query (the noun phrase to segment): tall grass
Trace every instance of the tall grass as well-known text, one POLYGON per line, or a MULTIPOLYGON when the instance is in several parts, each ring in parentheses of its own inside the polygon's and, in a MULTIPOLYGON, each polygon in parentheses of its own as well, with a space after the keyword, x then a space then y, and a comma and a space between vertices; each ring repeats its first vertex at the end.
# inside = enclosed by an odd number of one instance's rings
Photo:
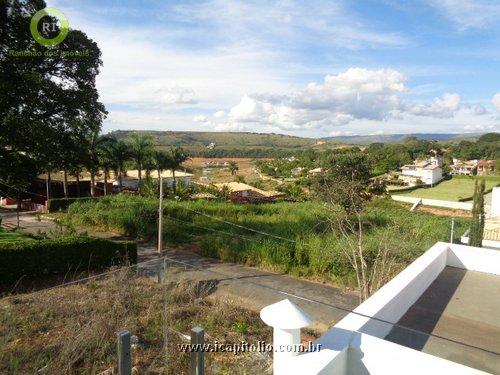
MULTIPOLYGON (((321 203, 313 202, 292 203, 286 202, 272 204, 244 205, 222 202, 200 201, 169 201, 165 203, 164 237, 169 244, 197 244, 203 255, 220 259, 323 280, 328 280, 347 285, 354 285, 354 276, 351 268, 343 254, 344 243, 337 233, 328 230, 325 223, 326 212, 321 203), (260 234, 227 224, 212 217, 290 240, 285 240, 260 234), (192 211, 203 213, 211 217, 198 214, 192 211)), ((399 268, 404 267, 437 241, 449 241, 450 219, 419 212, 410 213, 407 208, 394 201, 379 199, 369 205, 364 216, 365 228, 364 245, 369 254, 374 253, 382 242, 395 253, 399 268)), ((106 230, 114 230, 130 236, 153 240, 157 234, 157 211, 158 203, 156 199, 125 195, 118 195, 100 199, 96 201, 78 202, 71 205, 68 212, 68 220, 77 225, 96 226, 106 230)), ((468 219, 458 218, 456 222, 456 233, 463 233, 468 225, 468 219)))

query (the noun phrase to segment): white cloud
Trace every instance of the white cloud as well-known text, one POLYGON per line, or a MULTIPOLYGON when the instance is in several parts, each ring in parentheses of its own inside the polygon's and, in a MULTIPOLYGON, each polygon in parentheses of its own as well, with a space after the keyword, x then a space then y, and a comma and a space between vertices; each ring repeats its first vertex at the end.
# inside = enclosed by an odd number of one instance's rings
POLYGON ((160 89, 155 92, 160 95, 162 102, 169 104, 192 104, 196 102, 195 97, 195 92, 191 89, 186 88, 178 86, 169 87, 160 89))
POLYGON ((462 104, 460 95, 455 93, 445 93, 439 98, 435 98, 429 103, 417 103, 406 100, 407 89, 404 75, 396 70, 388 69, 373 70, 362 68, 352 68, 335 75, 327 75, 322 83, 311 83, 303 88, 292 93, 280 95, 266 95, 262 94, 244 95, 238 104, 231 108, 228 115, 229 121, 233 123, 250 123, 271 126, 283 130, 298 130, 327 128, 345 125, 356 120, 367 120, 378 121, 392 119, 407 119, 411 117, 429 117, 439 119, 449 119, 462 109, 470 110, 470 106, 462 104))
POLYGON ((438 118, 449 118, 453 117, 456 112, 461 108, 461 96, 456 93, 446 93, 440 98, 434 98, 432 102, 427 104, 418 104, 414 103, 407 106, 407 111, 412 114, 419 116, 428 116, 438 118))
POLYGON ((492 102, 498 112, 500 112, 500 92, 496 94, 495 94, 493 98, 492 97, 492 102))
POLYGON ((194 116, 193 121, 198 122, 205 122, 207 121, 207 117, 203 115, 196 115, 198 116, 194 116))
POLYGON ((428 0, 429 4, 435 7, 439 10, 449 19, 458 25, 459 29, 464 30, 471 28, 483 28, 499 22, 500 16, 500 4, 498 0, 428 0))
POLYGON ((479 115, 481 115, 488 114, 488 110, 482 105, 480 104, 478 104, 473 107, 474 114, 479 115))
POLYGON ((216 112, 213 115, 213 117, 218 118, 222 118, 226 116, 226 115, 225 111, 220 110, 216 112))

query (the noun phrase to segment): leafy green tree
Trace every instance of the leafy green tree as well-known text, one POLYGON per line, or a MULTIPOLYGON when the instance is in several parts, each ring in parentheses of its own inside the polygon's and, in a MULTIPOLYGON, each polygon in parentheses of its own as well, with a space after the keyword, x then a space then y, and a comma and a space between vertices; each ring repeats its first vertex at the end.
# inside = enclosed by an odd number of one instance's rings
POLYGON ((173 193, 176 194, 176 179, 175 172, 182 164, 184 162, 189 159, 189 157, 185 151, 180 147, 175 147, 177 148, 172 148, 170 151, 170 157, 171 157, 170 161, 171 163, 168 169, 170 169, 172 172, 173 183, 172 187, 173 189, 173 193))
POLYGON ((479 180, 476 180, 474 193, 473 198, 472 221, 469 236, 469 245, 472 246, 481 247, 483 238, 485 216, 484 207, 484 202, 485 182, 484 178, 479 180))
POLYGON ((125 169, 125 163, 130 160, 132 156, 129 145, 126 141, 122 140, 118 140, 110 144, 110 148, 109 153, 114 165, 115 166, 118 178, 119 190, 122 191, 123 186, 122 179, 122 175, 125 169))
MULTIPOLYGON (((0 148, 6 148, 44 162, 38 164, 41 170, 48 170, 46 164, 62 159, 67 146, 63 141, 71 137, 80 138, 82 134, 99 129, 106 114, 105 108, 99 101, 95 81, 101 63, 101 54, 97 44, 79 30, 71 29, 63 42, 57 46, 51 48, 50 56, 42 55, 48 48, 38 44, 31 35, 29 27, 32 16, 47 5, 41 0, 17 0, 0 2, 0 98, 0 148), (70 50, 89 51, 88 56, 81 58, 72 58, 64 57, 61 52, 70 50), (27 51, 41 53, 42 57, 16 57, 7 51, 27 51)), ((66 162, 66 170, 71 166, 66 162)), ((11 170, 6 173, 16 173, 11 170)))
POLYGON ((239 169, 239 168, 236 162, 234 161, 229 161, 228 166, 229 169, 231 173, 231 175, 235 175, 239 169))
POLYGON ((153 152, 153 163, 157 172, 158 178, 159 179, 160 179, 162 171, 168 169, 170 169, 173 164, 171 156, 171 154, 167 152, 158 150, 153 152))
POLYGON ((113 152, 113 146, 117 141, 113 138, 107 137, 105 141, 99 143, 97 151, 98 159, 98 165, 103 171, 104 195, 107 195, 108 181, 110 178, 110 173, 112 169, 117 169, 113 152))
MULTIPOLYGON (((83 145, 86 152, 83 163, 90 174, 91 182, 90 189, 91 187, 91 196, 94 197, 95 195, 95 178, 99 171, 102 165, 101 160, 106 164, 107 160, 104 161, 105 152, 106 154, 105 147, 111 142, 110 138, 106 136, 100 135, 98 131, 95 131, 86 135, 83 145)), ((109 172, 109 166, 108 168, 108 174, 109 172)))
POLYGON ((142 180, 142 170, 146 161, 149 157, 153 151, 152 137, 151 136, 135 133, 130 136, 131 153, 132 157, 135 162, 138 172, 139 184, 142 180))
POLYGON ((325 172, 318 176, 313 183, 313 189, 319 197, 327 197, 329 201, 340 206, 348 213, 356 213, 362 211, 364 204, 369 197, 367 191, 369 186, 372 167, 371 161, 366 153, 346 153, 344 154, 332 154, 325 166, 325 172))

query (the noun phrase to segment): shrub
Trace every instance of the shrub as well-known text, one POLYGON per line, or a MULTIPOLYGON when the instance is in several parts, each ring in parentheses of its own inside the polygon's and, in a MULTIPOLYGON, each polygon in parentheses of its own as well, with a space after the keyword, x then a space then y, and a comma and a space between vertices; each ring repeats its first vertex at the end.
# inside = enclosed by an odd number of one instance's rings
POLYGON ((61 274, 83 270, 95 270, 104 269, 113 265, 137 262, 137 248, 135 242, 130 241, 116 242, 103 239, 84 237, 65 237, 53 240, 44 240, 0 243, 0 283, 14 282, 22 277, 32 278, 54 274, 61 274))
POLYGON ((48 212, 51 212, 66 211, 71 204, 75 202, 79 202, 88 201, 97 198, 89 197, 81 197, 77 198, 57 198, 49 199, 48 202, 47 208, 48 212))

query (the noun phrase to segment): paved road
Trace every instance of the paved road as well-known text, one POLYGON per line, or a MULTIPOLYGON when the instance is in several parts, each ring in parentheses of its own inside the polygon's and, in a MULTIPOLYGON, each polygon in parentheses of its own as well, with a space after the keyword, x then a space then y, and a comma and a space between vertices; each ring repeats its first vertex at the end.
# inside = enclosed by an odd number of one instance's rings
MULTIPOLYGON (((162 255, 167 257, 167 280, 175 282, 182 280, 195 280, 202 286, 208 295, 232 299, 237 303, 258 312, 262 307, 287 298, 300 306, 315 319, 315 328, 324 331, 339 320, 359 304, 356 293, 331 286, 312 282, 285 275, 268 272, 236 264, 223 262, 214 259, 202 257, 193 252, 179 249, 169 249, 162 255)), ((138 243, 138 254, 139 262, 148 262, 138 266, 141 273, 156 277, 159 266, 155 245, 138 243)), ((54 229, 56 225, 52 220, 40 219, 33 213, 22 213, 20 217, 21 229, 29 233, 36 234, 54 229)), ((9 211, 0 208, 0 214, 3 220, 2 225, 12 228, 16 226, 16 212, 9 211)), ((91 234, 112 239, 124 239, 116 234, 103 232, 97 232, 91 234)))
MULTIPOLYGON (((286 275, 268 272, 238 264, 223 262, 210 258, 206 258, 190 251, 174 249, 168 249, 163 255, 167 257, 166 270, 167 281, 196 280, 207 295, 227 298, 238 301, 238 304, 255 311, 259 311, 263 307, 287 298, 301 307, 313 317, 314 321, 313 327, 323 332, 337 322, 359 304, 357 293, 332 286, 308 281, 286 275)), ((155 246, 139 246, 139 257, 144 261, 157 257, 155 246)), ((151 275, 156 274, 159 263, 149 262, 146 267, 151 271, 151 275)))

